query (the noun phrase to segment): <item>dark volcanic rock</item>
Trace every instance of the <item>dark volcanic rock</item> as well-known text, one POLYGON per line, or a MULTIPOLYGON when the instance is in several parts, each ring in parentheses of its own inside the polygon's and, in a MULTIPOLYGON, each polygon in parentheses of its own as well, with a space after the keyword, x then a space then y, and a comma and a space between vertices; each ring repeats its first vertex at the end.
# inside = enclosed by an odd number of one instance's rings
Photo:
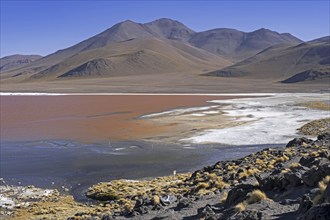
POLYGON ((213 210, 212 206, 208 205, 207 204, 204 208, 200 209, 198 215, 201 218, 208 219, 212 220, 210 219, 217 219, 216 213, 213 210))
POLYGON ((246 210, 241 212, 240 212, 234 215, 227 220, 259 220, 266 219, 262 212, 254 210, 246 210))
POLYGON ((247 194, 257 189, 259 189, 259 187, 253 185, 247 184, 242 184, 235 187, 231 190, 229 192, 225 203, 225 207, 228 208, 234 206, 243 201, 246 200, 247 196, 247 194))
POLYGON ((310 197, 311 196, 305 195, 303 196, 298 209, 297 212, 298 215, 301 215, 307 212, 313 205, 313 203, 310 197))
POLYGON ((112 220, 115 219, 111 216, 107 214, 104 214, 101 219, 102 220, 112 220))
POLYGON ((187 208, 192 205, 192 200, 187 198, 184 198, 180 199, 180 200, 176 208, 174 209, 177 210, 181 210, 185 208, 187 208))
POLYGON ((305 156, 307 157, 302 157, 299 161, 299 162, 302 166, 309 167, 309 168, 313 166, 314 165, 318 165, 319 161, 318 162, 317 158, 309 156, 305 156))
POLYGON ((329 220, 330 218, 330 205, 329 203, 325 203, 325 204, 318 205, 311 208, 304 214, 298 219, 300 220, 329 220))
POLYGON ((329 182, 324 193, 324 198, 326 202, 330 203, 330 182, 329 182))
POLYGON ((285 146, 288 147, 298 147, 304 144, 309 144, 313 143, 313 141, 309 139, 305 138, 296 138, 292 140, 285 146))
POLYGON ((318 141, 322 141, 329 142, 330 140, 330 133, 326 133, 319 135, 317 138, 318 141))
POLYGON ((255 176, 257 180, 259 183, 259 187, 264 191, 275 190, 276 188, 279 189, 283 189, 290 183, 284 178, 284 174, 280 173, 275 175, 270 175, 263 179, 260 176, 256 175, 255 176))
POLYGON ((302 176, 301 173, 297 172, 291 172, 284 174, 285 181, 286 179, 288 183, 287 188, 299 186, 303 184, 302 180, 302 176))
POLYGON ((312 186, 310 187, 316 186, 318 182, 322 180, 325 176, 330 175, 330 163, 326 163, 318 167, 313 167, 302 176, 303 182, 308 186, 312 186))

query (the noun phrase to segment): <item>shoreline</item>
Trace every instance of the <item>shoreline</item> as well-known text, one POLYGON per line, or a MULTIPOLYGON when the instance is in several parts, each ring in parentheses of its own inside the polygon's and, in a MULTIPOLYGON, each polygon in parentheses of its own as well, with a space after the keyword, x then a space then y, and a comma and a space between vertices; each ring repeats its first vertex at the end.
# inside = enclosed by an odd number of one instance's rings
POLYGON ((3 170, 1 177, 9 184, 13 185, 22 186, 35 185, 33 186, 49 189, 56 189, 63 193, 69 193, 80 202, 86 200, 83 192, 89 187, 100 182, 121 179, 139 180, 171 175, 175 169, 179 173, 191 172, 209 164, 217 162, 219 160, 227 160, 236 159, 269 147, 279 147, 283 145, 224 146, 222 145, 198 145, 186 147, 179 145, 166 145, 158 143, 152 144, 148 142, 112 142, 112 148, 105 145, 95 144, 84 145, 79 143, 72 143, 64 141, 52 141, 29 142, 25 143, 21 142, 2 143, 2 153, 1 166, 3 170), (37 161, 34 158, 42 158, 37 161))
MULTIPOLYGON (((212 216, 217 219, 231 219, 241 215, 254 215, 255 209, 266 219, 273 219, 279 216, 294 218, 306 215, 315 208, 323 208, 328 211, 327 202, 329 198, 317 191, 317 187, 321 187, 319 182, 326 181, 326 175, 330 175, 329 149, 330 133, 318 136, 315 141, 304 138, 297 138, 289 142, 285 147, 275 148, 267 148, 248 155, 239 159, 218 161, 214 164, 195 171, 195 172, 134 181, 121 179, 108 182, 99 183, 89 188, 86 195, 96 201, 89 203, 81 203, 73 201, 72 197, 50 190, 39 189, 32 186, 21 187, 0 186, 1 191, 6 190, 0 199, 1 204, 7 204, 0 211, 6 217, 10 219, 26 219, 43 218, 50 219, 71 217, 75 219, 92 217, 97 219, 106 218, 124 219, 128 218, 139 219, 159 217, 174 218, 190 217, 195 218, 208 218, 212 216), (302 200, 307 196, 315 201, 312 206, 302 209, 308 201, 302 200), (259 190, 256 198, 251 196, 254 190, 259 190), (34 195, 34 202, 29 203, 29 195, 34 195), (274 177, 277 181, 271 182, 274 177)), ((325 182, 321 189, 323 193, 326 187, 330 187, 329 183, 325 182)))

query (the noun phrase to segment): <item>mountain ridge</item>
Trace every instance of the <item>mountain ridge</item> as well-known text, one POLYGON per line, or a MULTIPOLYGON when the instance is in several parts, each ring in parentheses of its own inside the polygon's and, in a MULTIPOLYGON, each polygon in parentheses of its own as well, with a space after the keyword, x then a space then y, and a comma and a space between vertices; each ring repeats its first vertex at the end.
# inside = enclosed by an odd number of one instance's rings
POLYGON ((291 77, 296 81, 295 74, 300 74, 298 78, 305 77, 315 79, 315 75, 324 77, 324 71, 329 59, 326 53, 328 38, 324 37, 310 42, 304 42, 289 33, 280 33, 264 28, 249 32, 245 32, 229 28, 217 28, 200 32, 196 32, 178 21, 166 18, 162 18, 146 23, 139 23, 129 20, 118 23, 98 34, 69 47, 55 52, 19 68, 1 72, 1 78, 9 81, 22 82, 37 80, 75 79, 83 77, 91 78, 100 77, 114 77, 135 75, 194 72, 195 75, 247 78, 270 76, 272 80, 283 82, 291 77), (296 61, 304 50, 310 59, 303 58, 304 63, 296 61), (272 61, 273 59, 283 60, 284 65, 272 61), (309 49, 314 52, 307 53, 309 49), (322 59, 321 64, 317 59, 322 59), (324 54, 319 57, 318 53, 324 54), (288 59, 282 57, 288 56, 288 59), (291 54, 291 58, 287 54, 291 54))
POLYGON ((208 76, 231 77, 256 78, 263 77, 276 80, 285 83, 293 83, 320 80, 318 81, 326 80, 330 80, 330 36, 320 38, 293 46, 283 45, 277 45, 269 47, 251 57, 219 70, 204 74, 208 76))

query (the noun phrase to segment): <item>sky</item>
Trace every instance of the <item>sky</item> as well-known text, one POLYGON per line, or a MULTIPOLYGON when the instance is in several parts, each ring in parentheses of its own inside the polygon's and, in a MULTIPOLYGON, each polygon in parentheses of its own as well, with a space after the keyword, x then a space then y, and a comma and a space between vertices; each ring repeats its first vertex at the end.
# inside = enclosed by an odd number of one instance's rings
POLYGON ((169 18, 180 21, 190 28, 196 31, 202 31, 217 28, 231 28, 247 32, 251 32, 260 28, 266 28, 282 33, 290 33, 305 41, 329 35, 330 30, 329 17, 329 0, 299 0, 294 1, 286 0, 279 0, 275 1, 267 0, 252 1, 248 0, 242 1, 235 0, 229 1, 190 1, 186 0, 176 1, 108 1, 96 0, 92 1, 82 0, 44 0, 32 1, 0 0, 1 4, 0 23, 0 57, 16 54, 34 54, 47 55, 60 49, 64 49, 99 33, 124 20, 132 20, 139 23, 145 23, 161 18, 169 18))

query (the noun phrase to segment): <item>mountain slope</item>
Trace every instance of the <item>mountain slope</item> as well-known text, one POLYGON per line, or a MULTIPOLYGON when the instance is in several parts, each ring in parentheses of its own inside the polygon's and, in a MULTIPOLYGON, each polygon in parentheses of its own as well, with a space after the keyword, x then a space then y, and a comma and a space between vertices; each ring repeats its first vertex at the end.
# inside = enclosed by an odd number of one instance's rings
POLYGON ((330 66, 329 68, 330 60, 330 45, 329 38, 321 38, 294 46, 274 46, 266 49, 254 56, 243 61, 217 71, 211 72, 205 75, 228 77, 260 78, 270 79, 274 79, 288 83, 316 80, 322 80, 330 77, 330 66))
POLYGON ((12 69, 19 68, 37 60, 43 57, 39 55, 22 55, 16 54, 18 55, 13 55, 4 57, 0 59, 0 71, 7 71, 12 69))
POLYGON ((80 77, 111 76, 140 75, 138 74, 154 74, 174 72, 182 72, 196 70, 202 71, 205 69, 215 69, 221 66, 226 66, 231 64, 230 62, 212 54, 185 44, 181 42, 172 42, 175 46, 156 38, 150 38, 146 39, 135 39, 122 42, 114 43, 105 47, 84 51, 62 61, 36 74, 32 75, 31 79, 48 79, 80 77))
POLYGON ((158 38, 168 39, 173 40, 188 41, 193 33, 195 33, 195 32, 178 21, 173 20, 164 18, 150 22, 144 24, 145 29, 154 36, 158 38))
POLYGON ((256 31, 248 33, 232 29, 221 28, 197 33, 193 34, 192 38, 188 41, 193 45, 206 50, 233 60, 241 60, 249 57, 255 54, 268 47, 275 45, 282 44, 286 44, 293 45, 303 42, 295 37, 289 34, 280 34, 276 32, 265 29, 260 29, 256 31))
POLYGON ((284 44, 292 46, 297 44, 300 40, 288 34, 281 34, 266 29, 262 29, 249 33, 231 29, 217 29, 201 32, 195 32, 178 21, 164 18, 143 24, 128 20, 117 24, 99 34, 85 40, 70 47, 56 52, 27 65, 22 68, 4 72, 1 79, 6 79, 15 78, 16 81, 30 79, 50 79, 80 77, 115 76, 135 74, 194 71, 197 74, 216 69, 225 67, 244 58, 252 56, 270 46, 284 44), (142 42, 148 42, 156 46, 154 47, 142 42), (134 62, 131 61, 134 56, 134 62))

